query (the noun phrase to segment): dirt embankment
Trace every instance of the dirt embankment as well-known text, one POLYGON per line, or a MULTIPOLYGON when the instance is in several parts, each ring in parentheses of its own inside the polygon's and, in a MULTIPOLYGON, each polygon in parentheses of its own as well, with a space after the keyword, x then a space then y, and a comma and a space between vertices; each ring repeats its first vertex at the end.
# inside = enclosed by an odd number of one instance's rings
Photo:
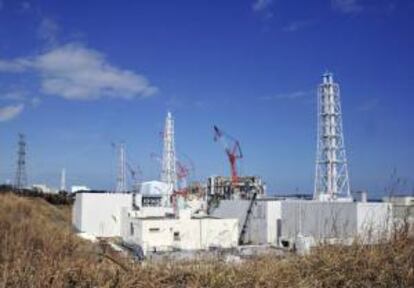
POLYGON ((12 194, 0 195, 0 287, 221 287, 398 287, 414 287, 414 241, 404 233, 400 233, 388 244, 368 247, 356 244, 350 247, 341 247, 333 246, 320 248, 305 257, 293 256, 283 259, 267 257, 238 264, 228 264, 220 262, 199 262, 150 264, 142 266, 122 258, 111 260, 103 256, 100 247, 80 239, 73 234, 70 223, 70 209, 66 206, 54 206, 39 198, 28 198, 18 197, 12 194))

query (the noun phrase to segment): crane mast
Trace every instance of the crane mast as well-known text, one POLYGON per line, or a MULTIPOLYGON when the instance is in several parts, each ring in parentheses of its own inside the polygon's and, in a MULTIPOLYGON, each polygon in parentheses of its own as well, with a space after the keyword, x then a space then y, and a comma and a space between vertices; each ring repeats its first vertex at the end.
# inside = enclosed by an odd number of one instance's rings
POLYGON ((232 184, 234 184, 238 182, 237 160, 242 159, 243 157, 240 144, 238 140, 227 134, 216 126, 214 126, 214 139, 216 142, 219 141, 221 142, 223 146, 229 162, 230 163, 232 184))

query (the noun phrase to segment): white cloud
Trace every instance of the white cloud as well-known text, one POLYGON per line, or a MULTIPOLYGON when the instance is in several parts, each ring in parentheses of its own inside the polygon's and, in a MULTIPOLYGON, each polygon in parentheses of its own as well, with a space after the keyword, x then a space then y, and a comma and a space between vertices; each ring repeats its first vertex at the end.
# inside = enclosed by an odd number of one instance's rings
POLYGON ((367 100, 355 108, 359 111, 364 112, 366 112, 371 111, 375 109, 379 106, 380 103, 378 98, 372 98, 367 100))
POLYGON ((42 100, 38 97, 33 97, 30 102, 32 106, 32 107, 36 107, 40 105, 41 101, 42 100))
POLYGON ((282 28, 283 31, 286 32, 295 32, 305 27, 310 25, 311 23, 311 21, 302 20, 298 20, 298 21, 291 22, 290 24, 282 28))
POLYGON ((16 58, 18 59, 8 60, 1 60, 0 58, 0 72, 22 72, 26 70, 27 70, 28 66, 32 65, 31 64, 31 61, 21 58, 16 58))
POLYGON ((0 107, 0 122, 4 122, 12 119, 16 117, 23 111, 24 107, 24 105, 23 104, 19 104, 17 105, 13 105, 2 107, 0 107))
POLYGON ((49 18, 43 18, 37 30, 37 34, 40 39, 44 40, 47 44, 52 45, 58 44, 57 43, 57 35, 60 29, 58 25, 53 19, 49 18))
POLYGON ((22 3, 21 1, 20 7, 21 5, 21 10, 26 11, 24 10, 29 10, 31 7, 31 3, 27 1, 23 1, 22 3))
POLYGON ((265 101, 274 100, 293 100, 302 99, 306 97, 312 93, 313 92, 309 91, 300 90, 294 92, 278 94, 273 96, 266 96, 259 98, 262 100, 267 100, 265 101))
POLYGON ((25 99, 25 97, 26 93, 24 91, 20 90, 11 90, 13 91, 4 92, 6 93, 1 93, 0 97, 1 99, 10 100, 17 100, 21 101, 25 99))
POLYGON ((23 72, 29 70, 33 71, 40 76, 40 89, 44 94, 57 96, 72 100, 93 100, 107 97, 128 99, 151 96, 158 91, 157 87, 151 85, 145 77, 129 70, 122 70, 110 64, 103 54, 95 50, 89 49, 81 45, 72 43, 55 48, 48 51, 33 58, 26 58, 8 61, 0 61, 0 71, 13 72, 23 72))
POLYGON ((252 5, 252 9, 255 11, 263 11, 267 9, 271 6, 273 0, 256 0, 252 5))
POLYGON ((336 10, 342 13, 347 14, 356 14, 363 11, 364 8, 363 8, 362 4, 359 3, 359 0, 331 0, 332 7, 336 10))
POLYGON ((273 16, 273 12, 271 11, 271 7, 273 3, 273 0, 255 0, 252 5, 252 10, 257 13, 261 15, 264 20, 268 20, 272 18, 273 16))

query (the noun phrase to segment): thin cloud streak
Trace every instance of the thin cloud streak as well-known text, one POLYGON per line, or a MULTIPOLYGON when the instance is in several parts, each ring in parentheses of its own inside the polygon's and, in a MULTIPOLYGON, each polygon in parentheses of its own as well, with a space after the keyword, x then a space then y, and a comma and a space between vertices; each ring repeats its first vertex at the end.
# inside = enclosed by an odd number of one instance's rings
POLYGON ((264 96, 260 98, 260 99, 264 101, 283 100, 291 101, 296 100, 300 100, 305 98, 311 95, 311 91, 305 90, 298 90, 300 91, 296 91, 289 93, 284 93, 278 94, 271 96, 264 96))
POLYGON ((252 5, 252 8, 253 12, 254 12, 261 15, 262 16, 264 20, 268 20, 272 18, 274 14, 273 13, 271 10, 271 7, 273 3, 273 0, 255 0, 252 5))
POLYGON ((360 2, 359 0, 332 0, 331 3, 333 9, 342 13, 347 14, 356 14, 361 12, 365 9, 364 8, 360 2))
POLYGON ((20 104, 16 105, 11 105, 3 107, 0 107, 0 122, 5 122, 13 119, 23 112, 24 106, 23 104, 20 104))
POLYGON ((297 20, 299 21, 294 21, 290 23, 286 26, 282 28, 282 31, 287 32, 295 32, 304 28, 310 25, 311 25, 312 21, 308 20, 297 20))
POLYGON ((272 0, 256 0, 252 5, 252 9, 255 11, 263 11, 269 8, 272 3, 272 0))
POLYGON ((380 104, 379 99, 375 98, 372 98, 363 103, 359 106, 357 107, 357 111, 364 112, 366 112, 371 111, 376 109, 379 105, 380 104))

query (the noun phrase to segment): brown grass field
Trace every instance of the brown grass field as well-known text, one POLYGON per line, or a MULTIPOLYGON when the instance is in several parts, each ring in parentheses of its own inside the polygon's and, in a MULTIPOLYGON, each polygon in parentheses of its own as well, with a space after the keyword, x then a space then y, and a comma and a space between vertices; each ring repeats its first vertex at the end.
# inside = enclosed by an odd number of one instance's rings
POLYGON ((374 246, 366 246, 355 244, 350 247, 332 246, 316 249, 307 256, 289 256, 283 259, 266 257, 246 261, 239 264, 230 264, 219 261, 209 261, 168 263, 141 265, 121 257, 111 258, 105 256, 105 252, 97 245, 82 240, 72 233, 70 206, 54 206, 39 198, 31 198, 19 197, 12 194, 0 195, 0 287, 405 287, 414 287, 414 240, 406 233, 398 231, 390 243, 374 246))

